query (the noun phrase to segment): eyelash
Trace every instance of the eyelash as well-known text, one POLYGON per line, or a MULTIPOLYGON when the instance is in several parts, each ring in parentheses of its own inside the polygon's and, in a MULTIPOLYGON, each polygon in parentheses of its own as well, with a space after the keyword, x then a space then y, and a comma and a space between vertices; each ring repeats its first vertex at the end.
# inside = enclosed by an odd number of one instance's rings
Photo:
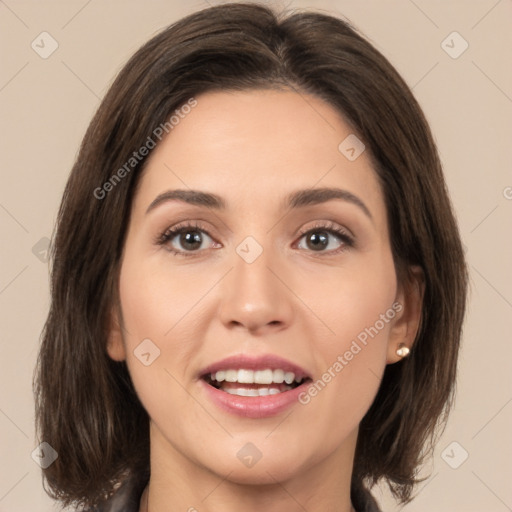
MULTIPOLYGON (((306 230, 299 230, 300 238, 312 233, 319 231, 323 231, 328 233, 334 235, 342 241, 343 245, 337 249, 329 251, 319 251, 317 252, 331 255, 340 253, 354 247, 354 239, 343 229, 338 227, 331 222, 327 223, 320 223, 306 230)), ((165 230, 155 239, 155 244, 162 246, 167 244, 176 236, 189 231, 198 231, 204 233, 213 239, 210 234, 197 223, 186 222, 165 230)), ((202 251, 179 251, 169 246, 167 249, 175 256, 181 256, 186 257, 193 256, 202 251)), ((311 251, 314 253, 318 251, 311 251)))

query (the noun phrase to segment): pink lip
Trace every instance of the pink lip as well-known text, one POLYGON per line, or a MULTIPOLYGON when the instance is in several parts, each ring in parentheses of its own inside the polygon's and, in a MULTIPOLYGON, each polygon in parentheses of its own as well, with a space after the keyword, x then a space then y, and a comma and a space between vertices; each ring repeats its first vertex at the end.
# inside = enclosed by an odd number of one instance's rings
POLYGON ((302 367, 280 357, 270 354, 254 357, 250 357, 243 354, 238 354, 212 364, 202 370, 199 375, 200 384, 207 395, 217 406, 229 413, 248 418, 265 418, 278 414, 297 402, 299 396, 311 382, 311 377, 302 367), (249 370, 280 369, 286 372, 293 372, 296 377, 307 379, 299 387, 274 395, 253 397, 239 396, 231 394, 211 386, 206 380, 202 378, 218 371, 229 369, 245 369, 249 370))
POLYGON ((311 382, 309 380, 295 388, 275 395, 252 397, 233 395, 218 389, 210 385, 204 380, 200 378, 200 384, 209 398, 220 408, 229 413, 248 418, 266 418, 280 413, 298 401, 299 396, 311 382))
POLYGON ((273 370, 277 369, 281 369, 286 372, 293 372, 296 377, 305 378, 311 377, 304 369, 295 364, 276 355, 268 354, 261 356, 255 356, 251 357, 244 354, 238 354, 214 363, 205 368, 200 372, 199 377, 214 373, 220 370, 235 369, 260 370, 269 369, 273 370))

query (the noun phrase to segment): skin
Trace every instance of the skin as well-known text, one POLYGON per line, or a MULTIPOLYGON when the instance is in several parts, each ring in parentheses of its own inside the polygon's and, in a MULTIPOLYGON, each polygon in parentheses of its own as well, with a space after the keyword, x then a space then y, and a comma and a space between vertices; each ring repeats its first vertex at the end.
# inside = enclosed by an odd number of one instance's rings
POLYGON ((111 359, 126 360, 135 388, 150 417, 151 479, 141 500, 141 511, 145 510, 148 497, 150 512, 176 510, 229 512, 234 511, 351 511, 350 480, 359 424, 373 401, 386 365, 399 361, 396 350, 400 342, 410 347, 417 331, 421 306, 421 286, 398 284, 391 251, 384 196, 366 151, 350 162, 337 148, 352 131, 336 111, 320 99, 290 91, 255 90, 242 92, 210 92, 197 96, 197 106, 153 149, 133 203, 119 280, 122 314, 112 310, 108 351, 111 359), (307 405, 297 403, 282 413, 265 419, 242 418, 219 409, 205 394, 197 375, 208 365, 233 354, 277 354, 305 368, 317 381, 347 349, 360 332, 374 323, 397 301, 404 307, 307 405), (355 194, 368 208, 371 218, 356 204, 338 199, 293 210, 282 208, 281 202, 291 191, 336 186, 355 194), (228 205, 224 212, 176 201, 164 202, 146 214, 147 208, 158 195, 170 189, 195 189, 221 195, 228 205), (162 246, 154 242, 166 229, 187 220, 200 223, 202 239, 199 249, 191 250, 179 234, 162 246), (354 235, 355 245, 349 248, 334 234, 328 234, 329 246, 315 249, 310 236, 299 233, 330 222, 354 235), (147 337, 160 349, 160 356, 147 367, 134 355, 135 348, 147 337), (249 235, 264 249, 261 255, 249 265, 235 249, 249 235), (237 459, 237 452, 250 441, 263 455, 250 469, 237 459), (192 256, 175 256, 168 250, 170 246, 192 256))

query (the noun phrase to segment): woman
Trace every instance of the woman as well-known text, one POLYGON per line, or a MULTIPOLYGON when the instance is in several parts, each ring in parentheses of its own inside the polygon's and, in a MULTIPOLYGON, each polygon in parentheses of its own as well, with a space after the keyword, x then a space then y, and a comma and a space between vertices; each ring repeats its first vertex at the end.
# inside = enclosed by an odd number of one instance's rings
POLYGON ((467 275, 461 242, 431 132, 416 100, 391 64, 345 21, 315 12, 277 13, 261 5, 232 3, 205 9, 180 20, 150 40, 127 63, 107 93, 86 134, 63 197, 52 247, 52 298, 35 377, 38 436, 59 454, 43 472, 49 494, 63 503, 101 511, 238 510, 379 511, 368 489, 383 478, 400 503, 410 502, 423 454, 428 453, 452 403, 458 351, 466 300, 467 275))

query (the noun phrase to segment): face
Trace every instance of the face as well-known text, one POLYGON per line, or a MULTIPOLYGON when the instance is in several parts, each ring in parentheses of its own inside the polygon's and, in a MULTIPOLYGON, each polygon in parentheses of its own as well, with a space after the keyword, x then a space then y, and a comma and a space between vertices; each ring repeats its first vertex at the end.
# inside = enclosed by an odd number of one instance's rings
POLYGON ((134 199, 121 266, 119 287, 124 330, 113 320, 108 349, 112 359, 125 360, 140 399, 151 419, 151 454, 170 468, 175 460, 195 471, 206 471, 241 483, 290 479, 329 462, 335 464, 353 454, 359 424, 374 399, 386 364, 397 361, 396 346, 411 336, 408 301, 398 286, 390 245, 384 196, 366 151, 357 157, 341 143, 353 132, 334 109, 317 98, 292 92, 260 90, 234 93, 220 92, 200 94, 196 105, 152 151, 134 199))

